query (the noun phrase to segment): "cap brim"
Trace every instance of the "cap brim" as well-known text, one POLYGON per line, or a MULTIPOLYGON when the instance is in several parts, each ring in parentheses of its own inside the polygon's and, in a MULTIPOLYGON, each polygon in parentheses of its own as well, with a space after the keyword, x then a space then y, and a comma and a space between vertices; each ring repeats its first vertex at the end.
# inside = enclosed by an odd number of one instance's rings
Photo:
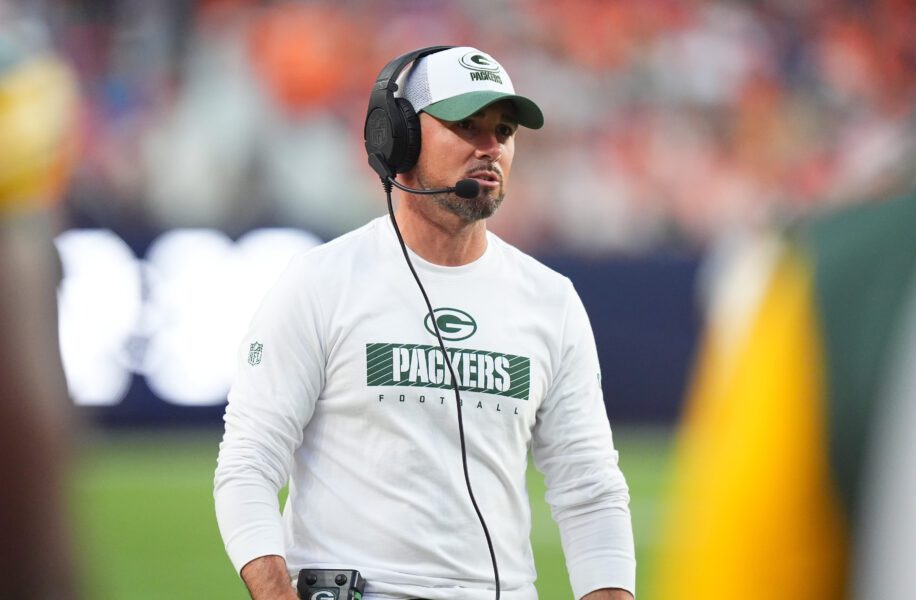
POLYGON ((543 115, 539 107, 531 100, 522 96, 495 91, 475 91, 456 96, 428 105, 422 110, 440 119, 448 121, 458 121, 466 118, 493 103, 502 100, 510 100, 515 106, 519 125, 534 129, 540 129, 544 123, 543 115))

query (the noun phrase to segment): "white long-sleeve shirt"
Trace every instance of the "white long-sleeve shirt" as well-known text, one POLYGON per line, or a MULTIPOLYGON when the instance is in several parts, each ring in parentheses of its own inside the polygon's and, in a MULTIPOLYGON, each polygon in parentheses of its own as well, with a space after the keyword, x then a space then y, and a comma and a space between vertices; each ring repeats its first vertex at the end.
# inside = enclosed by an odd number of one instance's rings
MULTIPOLYGON (((238 372, 230 392, 215 481, 216 514, 228 554, 237 570, 260 555, 284 556, 292 578, 304 567, 358 569, 368 582, 366 600, 401 598, 489 600, 493 597, 492 567, 485 540, 466 490, 461 460, 454 393, 423 300, 404 261, 389 220, 380 219, 296 258, 262 304, 240 349, 238 372), (276 494, 289 481, 289 496, 281 518, 276 494)), ((530 511, 525 478, 529 448, 548 485, 547 500, 558 524, 575 597, 608 586, 635 590, 635 563, 626 481, 620 472, 602 397, 597 352, 585 310, 570 281, 489 233, 486 252, 476 262, 457 267, 442 267, 411 256, 433 304, 461 389, 470 479, 494 543, 504 600, 534 600, 535 571, 530 542, 530 511)))

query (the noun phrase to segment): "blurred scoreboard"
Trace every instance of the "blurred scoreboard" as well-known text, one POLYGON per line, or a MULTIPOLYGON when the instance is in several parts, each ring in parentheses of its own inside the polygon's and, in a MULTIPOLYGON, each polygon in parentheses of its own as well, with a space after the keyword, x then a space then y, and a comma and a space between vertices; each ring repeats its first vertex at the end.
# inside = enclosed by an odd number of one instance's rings
MULTIPOLYGON (((128 241, 108 229, 70 229, 55 240, 64 270, 59 295, 61 353, 71 398, 92 420, 103 425, 156 426, 219 424, 236 365, 237 350, 256 308, 293 256, 321 243, 317 236, 303 230, 278 228, 253 230, 235 240, 214 229, 176 229, 128 241)), ((659 255, 592 258, 561 256, 539 258, 572 280, 589 313, 602 366, 602 383, 609 416, 616 421, 671 422, 677 417, 699 327, 699 315, 694 301, 698 256, 659 255)))
POLYGON ((111 417, 137 415, 140 421, 175 421, 172 407, 214 407, 224 405, 234 369, 237 348, 259 303, 294 255, 322 243, 315 235, 296 229, 256 229, 235 240, 220 231, 208 229, 179 229, 167 231, 151 241, 141 257, 119 235, 104 229, 75 229, 64 232, 55 240, 64 271, 59 291, 59 323, 61 354, 70 394, 76 405, 95 408, 111 417), (146 405, 140 410, 118 409, 133 397, 146 405))

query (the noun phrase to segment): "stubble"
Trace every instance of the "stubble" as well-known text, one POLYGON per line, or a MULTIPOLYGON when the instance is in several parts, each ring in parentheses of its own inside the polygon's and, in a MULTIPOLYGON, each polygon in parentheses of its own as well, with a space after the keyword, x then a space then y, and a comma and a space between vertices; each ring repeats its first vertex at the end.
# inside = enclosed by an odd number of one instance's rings
MULTIPOLYGON (((497 211, 504 199, 505 194, 502 184, 495 193, 481 187, 480 193, 474 198, 468 199, 459 197, 453 193, 432 194, 428 198, 437 205, 460 218, 464 221, 470 223, 489 218, 497 211)), ((417 173, 417 180, 423 190, 435 187, 428 184, 422 174, 417 173)))

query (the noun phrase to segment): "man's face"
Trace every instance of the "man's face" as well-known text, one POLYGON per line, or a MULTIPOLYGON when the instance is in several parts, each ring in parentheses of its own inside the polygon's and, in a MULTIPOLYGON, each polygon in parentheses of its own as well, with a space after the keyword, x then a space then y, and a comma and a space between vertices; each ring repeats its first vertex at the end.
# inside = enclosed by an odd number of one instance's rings
POLYGON ((502 101, 490 105, 461 121, 442 121, 424 112, 420 112, 421 136, 421 150, 418 162, 410 174, 423 189, 454 186, 457 181, 468 178, 477 180, 480 185, 480 193, 473 199, 460 198, 453 194, 438 194, 431 196, 434 203, 469 223, 490 217, 500 205, 504 197, 514 155, 516 131, 518 127, 513 103, 502 101))

